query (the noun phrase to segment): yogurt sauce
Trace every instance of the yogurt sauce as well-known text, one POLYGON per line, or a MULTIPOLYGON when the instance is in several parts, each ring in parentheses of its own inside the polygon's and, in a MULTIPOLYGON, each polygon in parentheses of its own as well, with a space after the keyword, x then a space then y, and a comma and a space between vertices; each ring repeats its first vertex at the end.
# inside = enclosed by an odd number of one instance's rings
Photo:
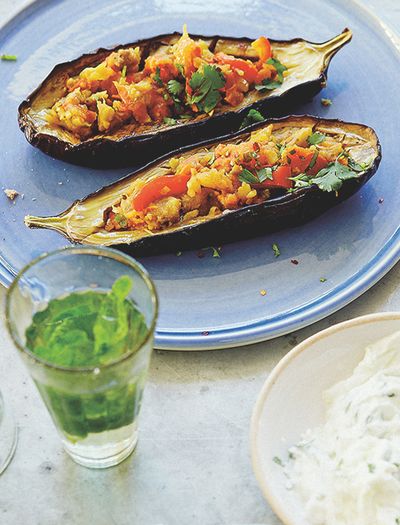
POLYGON ((290 486, 298 492, 305 505, 307 521, 313 525, 400 525, 400 331, 367 347, 365 356, 349 378, 337 384, 324 393, 327 409, 325 425, 309 430, 302 437, 302 441, 289 450, 289 460, 285 467, 285 473, 291 481, 290 486))

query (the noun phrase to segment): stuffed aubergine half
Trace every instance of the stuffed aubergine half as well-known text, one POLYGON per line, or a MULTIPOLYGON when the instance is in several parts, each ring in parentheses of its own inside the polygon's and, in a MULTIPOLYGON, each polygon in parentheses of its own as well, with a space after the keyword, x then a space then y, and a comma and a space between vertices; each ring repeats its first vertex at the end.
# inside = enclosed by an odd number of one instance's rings
POLYGON ((189 36, 185 28, 183 34, 174 33, 118 47, 113 50, 102 49, 69 62, 58 65, 35 91, 19 106, 19 123, 28 141, 50 155, 78 164, 102 167, 133 165, 181 146, 224 135, 238 128, 250 108, 266 110, 271 117, 292 102, 299 102, 316 94, 326 83, 328 65, 333 55, 351 39, 352 33, 348 29, 327 42, 317 44, 300 39, 285 41, 271 41, 262 35, 259 39, 189 36))
POLYGON ((367 126, 335 120, 325 120, 307 116, 294 116, 281 119, 271 120, 239 133, 194 147, 181 149, 148 165, 136 172, 74 203, 68 210, 55 217, 26 217, 25 222, 30 227, 53 229, 63 234, 71 241, 85 244, 114 246, 138 255, 154 254, 230 242, 300 224, 316 216, 353 194, 375 173, 381 158, 379 141, 374 131, 367 126))

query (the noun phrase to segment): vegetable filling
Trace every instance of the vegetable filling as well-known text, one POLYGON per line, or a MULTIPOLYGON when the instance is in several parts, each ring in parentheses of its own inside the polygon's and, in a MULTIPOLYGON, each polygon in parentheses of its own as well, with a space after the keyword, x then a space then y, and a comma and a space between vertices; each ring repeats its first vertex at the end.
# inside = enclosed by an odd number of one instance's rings
POLYGON ((121 49, 112 53, 95 67, 86 67, 77 76, 69 77, 66 82, 67 94, 46 111, 46 119, 52 125, 62 127, 81 139, 115 130, 126 124, 142 125, 158 123, 169 126, 194 118, 200 114, 209 114, 221 106, 236 106, 241 104, 246 94, 252 90, 267 92, 282 85, 287 68, 274 56, 269 40, 262 36, 248 46, 255 58, 249 59, 239 58, 223 52, 213 52, 206 41, 190 38, 185 27, 182 36, 174 43, 160 46, 145 59, 141 47, 121 49))
POLYGON ((369 167, 365 164, 358 164, 350 155, 349 148, 337 135, 326 135, 310 126, 290 128, 286 127, 277 128, 270 125, 251 133, 246 140, 226 142, 204 149, 198 150, 193 154, 169 159, 162 175, 136 179, 119 201, 105 212, 105 227, 106 231, 131 230, 142 230, 159 231, 175 225, 181 226, 203 219, 211 219, 227 211, 261 203, 273 197, 299 188, 316 185, 323 191, 338 191, 346 179, 357 178, 369 167))

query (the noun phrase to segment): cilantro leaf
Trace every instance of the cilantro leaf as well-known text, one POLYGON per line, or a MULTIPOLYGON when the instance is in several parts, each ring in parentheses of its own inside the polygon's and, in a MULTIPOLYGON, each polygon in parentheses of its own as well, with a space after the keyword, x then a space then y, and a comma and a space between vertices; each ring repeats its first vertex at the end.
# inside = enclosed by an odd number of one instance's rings
POLYGON ((241 173, 238 176, 238 177, 241 182, 245 182, 251 184, 255 184, 259 183, 259 180, 253 173, 246 169, 243 169, 241 173))
POLYGON ((176 64, 176 68, 177 68, 180 74, 180 75, 184 77, 185 76, 184 72, 184 68, 182 64, 176 64))
POLYGON ((157 84, 159 87, 163 86, 163 82, 160 76, 160 69, 161 68, 157 67, 155 72, 154 75, 154 80, 157 84))
POLYGON ((167 85, 167 89, 170 94, 175 97, 178 97, 182 92, 184 88, 183 84, 180 82, 176 80, 173 79, 168 81, 167 85))
POLYGON ((266 63, 271 65, 276 69, 277 73, 277 77, 280 82, 280 84, 282 84, 284 80, 283 73, 285 71, 287 71, 287 67, 282 64, 278 59, 274 58, 269 58, 266 63))
POLYGON ((309 136, 307 140, 309 145, 315 145, 319 144, 325 140, 326 139, 326 135, 318 132, 314 132, 309 136))
POLYGON ((282 82, 276 81, 269 79, 264 79, 262 84, 254 86, 257 91, 261 91, 272 90, 277 88, 281 86, 282 82))
POLYGON ((314 166, 317 160, 319 153, 317 149, 314 153, 314 154, 306 171, 307 171, 311 170, 314 166))
POLYGON ((251 109, 243 120, 243 121, 239 129, 241 129, 250 125, 257 122, 261 122, 265 120, 262 114, 258 111, 254 109, 251 109))
POLYGON ((368 167, 368 165, 364 163, 360 164, 359 164, 356 162, 350 157, 348 157, 348 165, 353 171, 360 172, 365 171, 368 167))
POLYGON ((196 104, 201 111, 208 113, 212 111, 218 103, 221 98, 221 95, 219 91, 225 84, 225 78, 219 69, 218 70, 215 66, 205 65, 202 70, 203 71, 198 70, 194 72, 189 82, 190 87, 193 91, 192 95, 189 99, 189 104, 196 104))

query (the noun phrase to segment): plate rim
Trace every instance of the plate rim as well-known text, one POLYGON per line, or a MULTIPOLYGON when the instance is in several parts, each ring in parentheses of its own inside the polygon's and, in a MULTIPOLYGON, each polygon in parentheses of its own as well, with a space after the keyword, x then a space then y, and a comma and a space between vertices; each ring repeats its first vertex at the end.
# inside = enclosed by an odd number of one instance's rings
MULTIPOLYGON (((185 351, 214 350, 238 347, 254 344, 276 338, 308 326, 334 313, 362 295, 382 278, 400 259, 400 225, 389 239, 373 257, 367 261, 357 273, 328 292, 284 315, 277 316, 271 320, 265 319, 250 323, 213 330, 209 332, 156 330, 155 335, 154 347, 160 350, 185 351)), ((359 12, 381 32, 387 43, 400 56, 400 35, 369 8, 358 0, 345 0, 351 4, 354 10, 359 12)), ((51 0, 28 0, 0 24, 0 34, 37 9, 51 3, 51 0)), ((0 252, 0 283, 7 288, 11 283, 17 272, 4 258, 0 252)))

